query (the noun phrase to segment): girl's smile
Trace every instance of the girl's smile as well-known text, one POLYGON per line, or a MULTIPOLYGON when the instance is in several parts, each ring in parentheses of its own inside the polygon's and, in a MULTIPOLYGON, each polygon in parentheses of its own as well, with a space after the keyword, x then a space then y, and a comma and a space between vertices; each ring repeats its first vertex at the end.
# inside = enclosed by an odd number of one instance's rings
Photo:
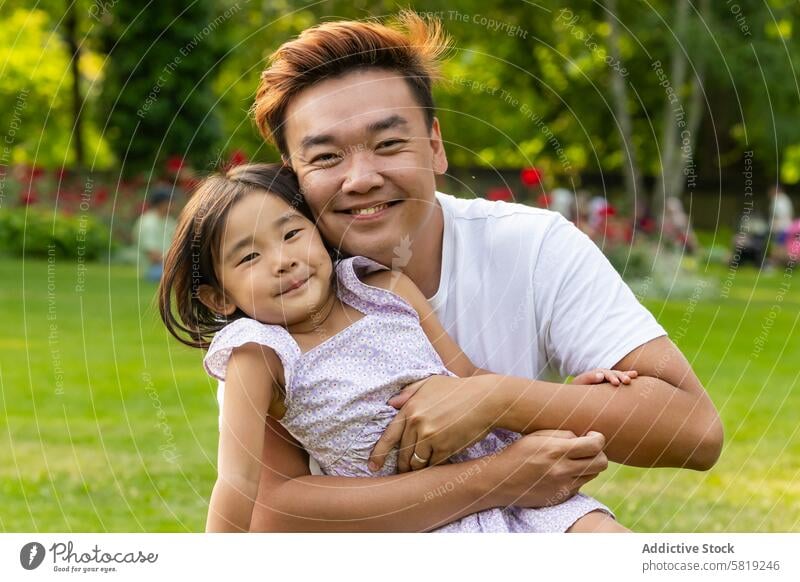
POLYGON ((279 295, 285 296, 294 294, 299 291, 301 292, 307 288, 307 285, 306 285, 313 275, 309 275, 308 277, 302 278, 288 284, 283 290, 279 291, 279 295))

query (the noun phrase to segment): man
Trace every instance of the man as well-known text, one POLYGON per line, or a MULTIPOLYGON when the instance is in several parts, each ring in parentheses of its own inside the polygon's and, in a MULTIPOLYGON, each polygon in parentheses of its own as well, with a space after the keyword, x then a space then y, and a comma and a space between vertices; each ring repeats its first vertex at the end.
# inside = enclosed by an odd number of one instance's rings
POLYGON ((136 222, 133 230, 138 252, 140 256, 139 263, 143 278, 148 281, 157 283, 161 278, 163 270, 163 258, 170 245, 176 229, 176 220, 170 215, 171 199, 171 191, 164 187, 156 187, 147 200, 148 208, 136 222))
POLYGON ((312 28, 278 49, 263 74, 253 111, 261 132, 276 143, 286 163, 294 169, 324 237, 347 254, 366 256, 409 275, 430 301, 441 322, 477 366, 499 373, 539 379, 551 369, 560 379, 594 368, 636 369, 640 377, 621 387, 604 384, 586 387, 549 382, 511 379, 495 385, 436 376, 411 386, 390 402, 401 409, 374 449, 372 461, 379 466, 392 446, 400 446, 400 475, 360 479, 310 475, 307 456, 281 425, 269 418, 260 491, 251 529, 273 531, 426 531, 485 508, 512 504, 537 508, 564 500, 605 467, 605 458, 639 466, 683 466, 703 470, 713 465, 721 449, 722 431, 716 411, 688 363, 587 237, 555 213, 502 202, 460 200, 435 191, 435 176, 447 171, 447 159, 431 95, 431 80, 448 41, 439 27, 405 11, 396 28, 373 22, 335 22, 312 28), (437 464, 496 427, 529 434, 492 458, 457 464, 437 464), (562 429, 544 435, 541 429, 562 429))

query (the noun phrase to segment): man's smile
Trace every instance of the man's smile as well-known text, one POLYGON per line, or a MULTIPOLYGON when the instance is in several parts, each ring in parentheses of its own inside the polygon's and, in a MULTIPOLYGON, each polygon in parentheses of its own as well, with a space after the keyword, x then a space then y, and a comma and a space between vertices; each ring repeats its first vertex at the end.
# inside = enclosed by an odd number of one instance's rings
POLYGON ((347 209, 336 211, 339 213, 351 216, 357 220, 366 220, 377 218, 385 214, 387 210, 397 205, 403 201, 401 200, 395 200, 377 203, 373 203, 369 205, 361 205, 347 209))

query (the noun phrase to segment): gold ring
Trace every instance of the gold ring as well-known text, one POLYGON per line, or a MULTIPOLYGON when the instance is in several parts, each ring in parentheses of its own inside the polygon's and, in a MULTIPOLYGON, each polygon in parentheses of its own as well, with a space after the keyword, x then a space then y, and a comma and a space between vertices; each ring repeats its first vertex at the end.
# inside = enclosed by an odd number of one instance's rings
POLYGON ((422 458, 414 452, 412 456, 414 460, 421 464, 427 464, 428 460, 429 459, 424 459, 422 458))

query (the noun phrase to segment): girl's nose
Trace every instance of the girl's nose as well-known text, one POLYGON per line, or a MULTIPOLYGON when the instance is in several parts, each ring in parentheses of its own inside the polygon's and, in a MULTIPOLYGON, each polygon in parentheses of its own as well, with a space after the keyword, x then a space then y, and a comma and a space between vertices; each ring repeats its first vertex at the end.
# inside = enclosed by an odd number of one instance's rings
POLYGON ((290 272, 295 269, 298 265, 298 261, 290 257, 282 256, 278 258, 276 265, 277 274, 281 275, 286 274, 290 272))

